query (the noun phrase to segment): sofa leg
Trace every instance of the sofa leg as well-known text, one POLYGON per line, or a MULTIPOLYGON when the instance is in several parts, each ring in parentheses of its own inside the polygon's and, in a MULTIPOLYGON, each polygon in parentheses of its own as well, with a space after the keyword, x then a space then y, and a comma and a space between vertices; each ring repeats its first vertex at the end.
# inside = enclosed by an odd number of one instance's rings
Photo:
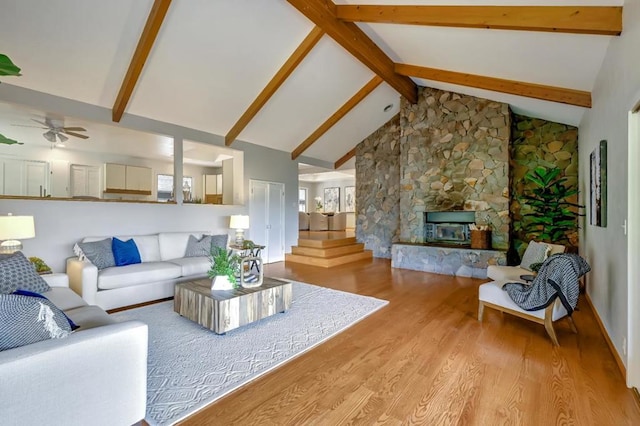
POLYGON ((481 301, 479 301, 478 312, 478 321, 482 322, 483 321, 484 303, 481 301))

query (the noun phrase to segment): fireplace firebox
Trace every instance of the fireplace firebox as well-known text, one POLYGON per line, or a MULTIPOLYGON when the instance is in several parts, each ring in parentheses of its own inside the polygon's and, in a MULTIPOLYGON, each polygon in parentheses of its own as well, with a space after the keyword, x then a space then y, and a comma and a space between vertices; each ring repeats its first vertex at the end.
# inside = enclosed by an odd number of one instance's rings
POLYGON ((471 241, 469 224, 475 223, 475 211, 442 211, 440 212, 426 212, 425 217, 425 240, 427 243, 462 246, 469 246, 471 241))

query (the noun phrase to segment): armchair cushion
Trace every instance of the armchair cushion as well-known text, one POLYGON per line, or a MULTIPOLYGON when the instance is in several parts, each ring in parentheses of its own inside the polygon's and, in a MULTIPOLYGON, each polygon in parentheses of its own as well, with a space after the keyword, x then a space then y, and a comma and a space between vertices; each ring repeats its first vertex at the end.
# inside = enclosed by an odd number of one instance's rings
POLYGON ((551 247, 547 244, 538 242, 531 240, 522 258, 521 262, 520 267, 525 269, 531 272, 531 265, 537 263, 541 263, 545 261, 549 254, 551 247))

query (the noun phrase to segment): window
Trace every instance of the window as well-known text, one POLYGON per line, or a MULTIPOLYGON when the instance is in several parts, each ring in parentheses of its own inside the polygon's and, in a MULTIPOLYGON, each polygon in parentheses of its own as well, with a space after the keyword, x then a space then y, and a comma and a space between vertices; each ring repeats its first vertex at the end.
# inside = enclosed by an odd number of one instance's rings
POLYGON ((307 212, 307 189, 305 188, 300 188, 299 191, 299 211, 302 212, 307 212))
MULTIPOLYGON (((174 201, 173 190, 173 175, 157 174, 157 200, 161 202, 174 201)), ((193 177, 183 177, 183 188, 187 189, 186 188, 187 184, 191 192, 193 188, 193 177)))

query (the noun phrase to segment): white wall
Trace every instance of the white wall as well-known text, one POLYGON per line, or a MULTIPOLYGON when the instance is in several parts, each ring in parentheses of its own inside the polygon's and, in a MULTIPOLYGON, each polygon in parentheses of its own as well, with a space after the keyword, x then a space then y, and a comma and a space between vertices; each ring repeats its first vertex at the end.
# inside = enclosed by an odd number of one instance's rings
MULTIPOLYGON (((639 182, 627 183, 628 163, 628 112, 640 98, 640 54, 638 48, 640 44, 640 0, 628 0, 624 2, 622 36, 612 39, 592 93, 593 107, 585 113, 579 128, 580 186, 582 203, 589 205, 589 155, 603 139, 608 141, 608 223, 606 228, 591 226, 586 218, 581 237, 581 253, 591 265, 592 271, 588 274, 587 291, 611 339, 624 362, 628 361, 623 352, 623 343, 628 333, 628 320, 627 241, 622 228, 627 216, 627 196, 628 184, 638 188, 639 182)), ((639 253, 629 253, 630 257, 638 261, 639 253)), ((634 163, 630 167, 639 167, 634 163)))

